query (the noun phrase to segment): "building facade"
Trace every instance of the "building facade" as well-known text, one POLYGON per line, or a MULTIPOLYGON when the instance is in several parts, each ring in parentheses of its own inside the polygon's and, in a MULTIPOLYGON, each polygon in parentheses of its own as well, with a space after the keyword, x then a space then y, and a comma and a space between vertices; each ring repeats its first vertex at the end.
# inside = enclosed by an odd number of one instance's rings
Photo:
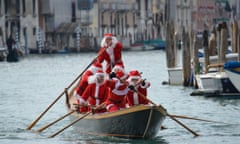
POLYGON ((165 28, 166 22, 174 22, 176 33, 181 33, 183 26, 196 32, 201 31, 206 27, 208 28, 217 23, 225 18, 234 18, 239 19, 239 6, 240 2, 237 0, 120 0, 46 0, 0 0, 0 40, 0 44, 4 45, 7 38, 12 35, 18 43, 18 47, 33 49, 39 52, 46 50, 54 51, 55 50, 69 49, 75 51, 81 51, 85 49, 98 49, 99 45, 104 33, 113 33, 124 45, 124 47, 128 47, 135 42, 153 39, 161 39, 165 40, 165 28), (226 12, 226 5, 228 1, 231 9, 231 12, 226 12))

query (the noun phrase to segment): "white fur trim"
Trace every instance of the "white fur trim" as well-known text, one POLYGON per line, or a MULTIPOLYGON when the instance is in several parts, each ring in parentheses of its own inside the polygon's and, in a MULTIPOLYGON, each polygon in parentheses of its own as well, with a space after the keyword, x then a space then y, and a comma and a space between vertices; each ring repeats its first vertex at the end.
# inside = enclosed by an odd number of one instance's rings
POLYGON ((74 98, 75 97, 79 100, 81 96, 78 94, 76 90, 75 89, 73 96, 74 94, 74 98))
POLYGON ((81 102, 78 104, 82 105, 86 105, 87 103, 81 96, 79 100, 81 102))
POLYGON ((122 96, 122 95, 126 95, 128 92, 128 88, 126 88, 123 90, 118 90, 119 86, 123 85, 122 82, 121 84, 119 80, 115 85, 115 87, 112 91, 114 94, 122 96))
POLYGON ((98 67, 92 66, 89 67, 91 68, 87 69, 93 73, 93 74, 97 72, 98 70, 102 70, 103 69, 98 67))
POLYGON ((134 105, 135 105, 139 104, 139 100, 138 93, 134 92, 133 95, 133 101, 134 105))
MULTIPOLYGON (((96 83, 97 85, 101 85, 105 82, 103 81, 102 83, 98 83, 97 79, 97 75, 95 74, 96 75, 89 76, 88 79, 88 84, 91 84, 96 83)), ((105 76, 104 73, 103 76, 105 76)))
POLYGON ((135 79, 140 79, 142 77, 138 76, 130 76, 129 78, 130 80, 135 79))
POLYGON ((105 74, 103 73, 96 73, 96 75, 95 73, 96 77, 105 76, 105 74))
MULTIPOLYGON (((114 48, 116 45, 118 41, 116 37, 114 36, 112 36, 112 46, 110 46, 114 48)), ((106 38, 108 37, 104 37, 101 42, 101 47, 107 47, 106 42, 106 38)))
POLYGON ((115 65, 112 70, 112 72, 113 72, 117 73, 115 72, 120 71, 126 72, 125 71, 123 67, 119 65, 115 65))
POLYGON ((110 107, 114 106, 114 104, 110 104, 106 106, 106 109, 109 110, 110 108, 110 107))
POLYGON ((115 63, 114 59, 115 61, 114 54, 114 47, 110 47, 106 49, 106 51, 108 54, 112 63, 115 63))
POLYGON ((129 75, 125 74, 119 79, 123 80, 121 79, 126 79, 128 76, 129 75))
POLYGON ((88 79, 88 84, 91 84, 96 83, 97 79, 96 81, 96 75, 91 75, 93 76, 89 76, 88 79))

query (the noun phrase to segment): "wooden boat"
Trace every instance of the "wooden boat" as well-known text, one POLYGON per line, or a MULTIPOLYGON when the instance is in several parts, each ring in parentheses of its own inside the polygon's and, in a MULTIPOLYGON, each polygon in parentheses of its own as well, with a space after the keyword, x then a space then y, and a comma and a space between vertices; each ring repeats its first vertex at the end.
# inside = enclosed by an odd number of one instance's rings
MULTIPOLYGON (((74 125, 77 132, 84 134, 98 135, 103 136, 111 136, 125 138, 132 138, 130 139, 140 138, 147 139, 155 137, 159 131, 162 123, 166 116, 166 110, 161 106, 139 105, 124 109, 114 112, 110 112, 90 114, 79 121, 74 125)), ((71 112, 70 108, 74 103, 76 99, 70 94, 67 100, 68 104, 67 109, 71 112)), ((76 119, 84 116, 86 114, 81 114, 76 112, 71 115, 71 119, 76 119)))

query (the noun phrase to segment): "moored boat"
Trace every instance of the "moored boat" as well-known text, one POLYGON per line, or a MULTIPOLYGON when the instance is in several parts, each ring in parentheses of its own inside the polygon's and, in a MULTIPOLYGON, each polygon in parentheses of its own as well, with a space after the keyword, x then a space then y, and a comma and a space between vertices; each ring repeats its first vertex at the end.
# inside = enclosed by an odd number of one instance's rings
POLYGON ((230 62, 226 62, 224 65, 224 69, 228 76, 231 81, 238 91, 240 92, 240 62, 236 61, 228 61, 230 62))
MULTIPOLYGON (((84 116, 85 114, 81 114, 76 112, 71 115, 71 119, 76 119, 82 117, 84 118, 79 121, 74 125, 77 132, 84 134, 98 135, 103 136, 111 136, 125 138, 142 138, 147 139, 155 137, 159 131, 162 123, 167 115, 166 111, 163 107, 159 106, 141 105, 131 107, 114 112, 110 112, 100 113, 91 114, 85 117, 84 116)), ((73 106, 75 97, 70 96, 68 100, 69 104, 73 106)), ((71 111, 70 106, 67 106, 68 110, 71 111)))
POLYGON ((202 74, 198 74, 196 75, 196 79, 199 90, 209 92, 211 91, 215 93, 238 93, 238 91, 235 87, 231 80, 229 78, 226 72, 208 72, 210 73, 202 74))

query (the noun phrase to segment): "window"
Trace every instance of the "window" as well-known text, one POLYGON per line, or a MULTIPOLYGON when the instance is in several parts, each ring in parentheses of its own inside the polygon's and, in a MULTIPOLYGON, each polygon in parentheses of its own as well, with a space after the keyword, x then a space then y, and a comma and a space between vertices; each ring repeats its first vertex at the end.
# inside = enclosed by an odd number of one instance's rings
POLYGON ((36 0, 32 0, 32 13, 34 17, 36 14, 36 9, 35 4, 36 6, 36 0))
POLYGON ((75 10, 76 5, 75 2, 72 2, 72 18, 71 22, 76 22, 76 8, 75 10))
POLYGON ((8 12, 8 3, 9 1, 8 0, 4 0, 5 13, 6 15, 8 12))
POLYGON ((15 9, 16 7, 16 13, 19 14, 20 14, 20 1, 17 0, 15 3, 16 5, 15 9))
POLYGON ((26 8, 25 3, 26 5, 25 0, 22 0, 22 13, 25 14, 26 12, 26 8))
POLYGON ((2 0, 0 0, 0 16, 2 13, 2 0))
POLYGON ((36 34, 36 27, 34 27, 33 30, 33 36, 37 35, 36 34))

